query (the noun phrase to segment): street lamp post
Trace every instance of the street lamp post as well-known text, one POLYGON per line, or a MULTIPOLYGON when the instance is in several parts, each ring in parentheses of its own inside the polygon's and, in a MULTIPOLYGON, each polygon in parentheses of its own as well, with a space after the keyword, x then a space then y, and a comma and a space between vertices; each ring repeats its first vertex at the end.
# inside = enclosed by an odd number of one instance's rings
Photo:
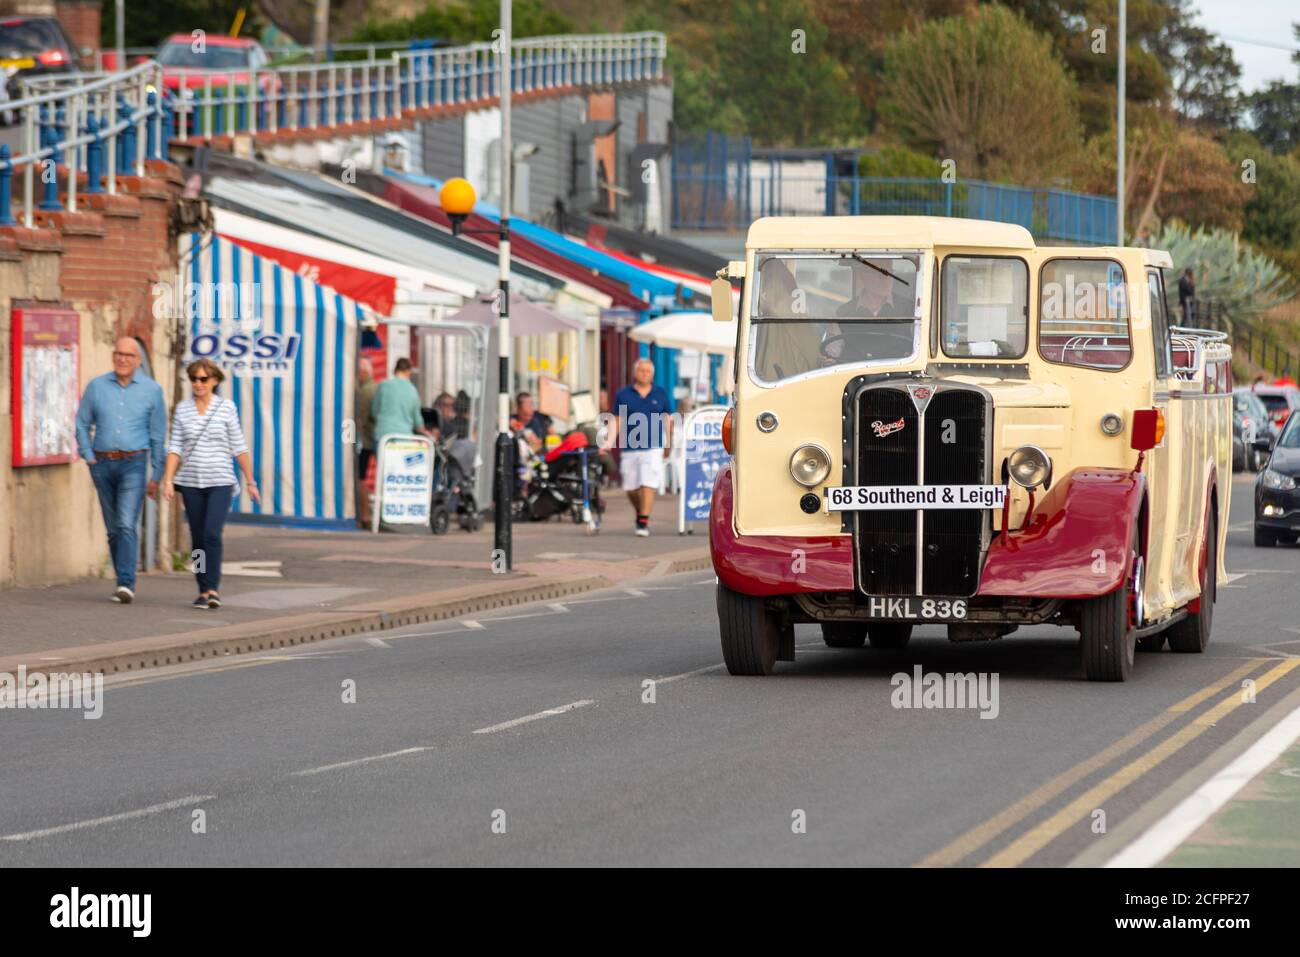
POLYGON ((1119 0, 1118 39, 1117 127, 1117 246, 1125 245, 1125 154, 1126 124, 1126 64, 1127 0, 1119 0))
POLYGON ((511 509, 514 473, 514 444, 510 434, 510 342, 509 308, 511 175, 512 155, 510 117, 511 99, 511 0, 501 0, 500 71, 501 148, 501 188, 499 226, 496 230, 465 230, 462 225, 475 204, 475 193, 471 184, 459 177, 447 180, 440 191, 440 204, 451 221, 453 234, 492 233, 497 234, 499 275, 498 294, 498 436, 495 444, 493 492, 494 500, 494 569, 499 558, 507 571, 513 568, 511 509))
POLYGON ((503 559, 506 571, 512 569, 511 504, 513 497, 513 445, 509 432, 509 351, 510 347, 509 316, 510 233, 512 152, 511 135, 511 91, 512 0, 500 0, 501 51, 500 104, 501 119, 500 234, 498 250, 500 311, 498 327, 499 387, 498 409, 499 429, 495 452, 495 484, 494 547, 503 559))

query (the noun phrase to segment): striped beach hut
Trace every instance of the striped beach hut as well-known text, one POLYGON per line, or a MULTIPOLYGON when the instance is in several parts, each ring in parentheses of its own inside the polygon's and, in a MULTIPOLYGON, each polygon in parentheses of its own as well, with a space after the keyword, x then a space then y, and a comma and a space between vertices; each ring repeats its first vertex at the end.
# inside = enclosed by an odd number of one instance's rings
POLYGON ((183 319, 188 329, 184 362, 205 356, 218 364, 228 376, 219 393, 236 401, 263 501, 258 505, 242 492, 234 501, 231 517, 301 525, 342 526, 355 517, 353 405, 358 329, 366 314, 358 303, 216 234, 191 234, 181 236, 183 319))

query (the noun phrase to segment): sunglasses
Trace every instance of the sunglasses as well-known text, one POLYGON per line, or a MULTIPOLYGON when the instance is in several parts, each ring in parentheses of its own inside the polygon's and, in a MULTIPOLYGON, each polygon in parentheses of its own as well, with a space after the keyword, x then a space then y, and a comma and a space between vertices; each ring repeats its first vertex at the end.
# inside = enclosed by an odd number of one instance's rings
POLYGON ((139 357, 134 353, 129 353, 114 351, 111 356, 115 359, 135 359, 139 357))
POLYGON ((189 376, 189 381, 193 383, 195 382, 204 383, 208 382, 212 377, 210 376, 189 376))

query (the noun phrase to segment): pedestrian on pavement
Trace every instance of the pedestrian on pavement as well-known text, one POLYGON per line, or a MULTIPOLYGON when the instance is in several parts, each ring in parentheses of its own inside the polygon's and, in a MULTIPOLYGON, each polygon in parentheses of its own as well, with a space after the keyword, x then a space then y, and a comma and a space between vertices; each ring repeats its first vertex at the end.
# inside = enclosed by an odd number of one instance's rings
POLYGON ((375 454, 375 438, 371 415, 373 400, 379 384, 374 378, 373 367, 369 358, 363 357, 358 360, 354 412, 357 425, 356 433, 358 449, 356 491, 356 507, 360 528, 369 528, 371 523, 371 501, 365 482, 375 454))
POLYGON ((428 435, 424 423, 418 391, 411 381, 412 365, 407 357, 398 358, 392 375, 379 384, 371 405, 371 416, 377 449, 381 446, 384 438, 389 435, 409 436, 413 434, 428 435))
POLYGON ((663 487, 666 457, 670 454, 673 404, 665 389, 654 384, 654 365, 649 359, 641 358, 633 366, 633 382, 620 390, 615 396, 613 412, 615 419, 613 425, 621 451, 620 466, 623 487, 636 513, 635 535, 642 537, 650 535, 648 525, 656 492, 663 487))
POLYGON ((521 421, 525 440, 533 451, 542 451, 545 444, 547 435, 551 433, 553 428, 550 418, 537 410, 533 396, 527 392, 520 392, 516 397, 516 417, 521 421))
POLYGON ((113 370, 89 381, 76 414, 76 430, 79 455, 87 462, 97 492, 107 532, 109 549, 116 576, 116 588, 111 600, 125 604, 134 600, 139 549, 137 527, 142 511, 144 494, 156 498, 163 467, 163 449, 166 436, 166 411, 161 386, 140 371, 142 356, 139 343, 132 337, 121 337, 115 341, 112 357, 113 370))
POLYGON ((261 503, 260 492, 252 475, 251 460, 234 402, 216 394, 216 387, 225 379, 222 370, 208 359, 197 359, 186 368, 193 395, 176 406, 162 485, 164 497, 170 502, 179 488, 191 531, 194 573, 200 591, 192 606, 216 610, 221 604, 219 593, 223 545, 222 532, 234 495, 239 494, 231 459, 237 459, 251 500, 261 503))
POLYGON ((1178 280, 1179 302, 1184 326, 1192 326, 1196 318, 1197 305, 1195 276, 1192 269, 1187 268, 1178 280))

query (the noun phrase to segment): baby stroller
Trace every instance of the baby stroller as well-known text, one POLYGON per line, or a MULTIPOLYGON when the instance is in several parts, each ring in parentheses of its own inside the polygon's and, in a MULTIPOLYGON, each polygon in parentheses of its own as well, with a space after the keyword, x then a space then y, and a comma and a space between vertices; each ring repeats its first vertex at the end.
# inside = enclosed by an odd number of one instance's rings
POLYGON ((482 518, 475 498, 478 452, 476 444, 470 438, 458 437, 450 440, 439 452, 436 459, 434 490, 430 505, 431 530, 433 534, 446 534, 453 514, 462 528, 470 532, 478 531, 482 524, 482 518))
POLYGON ((568 512, 574 524, 586 524, 588 534, 598 534, 605 505, 600 492, 601 470, 596 450, 589 447, 585 436, 580 432, 573 432, 543 457, 529 451, 529 460, 531 475, 526 494, 515 503, 515 516, 521 520, 540 521, 568 512))

